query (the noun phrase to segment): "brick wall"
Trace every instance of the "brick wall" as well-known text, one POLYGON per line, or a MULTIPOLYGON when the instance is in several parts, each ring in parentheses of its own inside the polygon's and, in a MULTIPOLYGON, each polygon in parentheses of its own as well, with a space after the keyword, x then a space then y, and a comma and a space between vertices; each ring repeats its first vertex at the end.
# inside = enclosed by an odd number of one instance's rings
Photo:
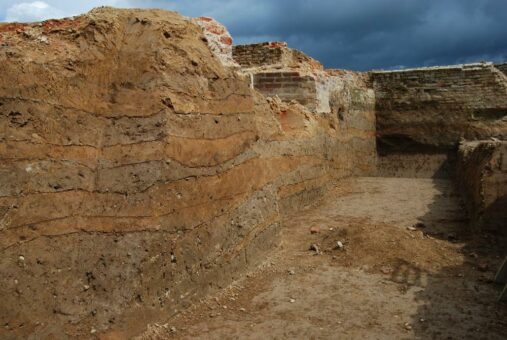
POLYGON ((264 42, 264 43, 245 45, 238 45, 233 47, 233 58, 243 67, 252 67, 277 64, 282 62, 283 51, 282 47, 286 47, 288 44, 281 42, 264 42))
MULTIPOLYGON (((394 71, 379 71, 370 73, 376 97, 377 131, 377 145, 380 156, 380 171, 387 169, 394 175, 399 169, 400 164, 413 165, 410 176, 420 173, 423 177, 440 176, 445 173, 449 174, 453 167, 446 163, 447 155, 455 155, 455 148, 461 137, 469 140, 486 139, 492 136, 502 139, 507 138, 507 122, 501 119, 507 114, 507 77, 490 63, 476 64, 394 71)), ((406 166, 402 166, 404 171, 408 171, 406 166)))
POLYGON ((473 64, 469 65, 386 72, 371 72, 376 96, 377 125, 379 137, 393 137, 393 142, 419 144, 438 147, 455 145, 461 137, 472 139, 494 135, 505 135, 505 127, 501 130, 496 122, 507 114, 507 78, 491 64, 473 64))
POLYGON ((278 96, 282 101, 289 102, 294 99, 301 104, 312 110, 316 109, 316 87, 315 78, 309 75, 302 75, 298 72, 266 72, 262 73, 257 73, 253 75, 253 84, 256 89, 267 96, 278 96))
POLYGON ((272 97, 277 96, 284 102, 295 100, 313 112, 329 112, 329 78, 320 63, 316 60, 295 49, 288 48, 286 42, 266 42, 257 44, 241 45, 233 47, 233 56, 236 62, 241 65, 243 73, 251 77, 251 85, 266 96, 272 97))
POLYGON ((449 112, 474 115, 489 110, 507 110, 507 84, 506 79, 501 79, 500 75, 491 64, 481 64, 439 68, 420 69, 408 71, 378 72, 372 72, 377 100, 377 108, 380 112, 393 111, 436 111, 442 113, 449 112))

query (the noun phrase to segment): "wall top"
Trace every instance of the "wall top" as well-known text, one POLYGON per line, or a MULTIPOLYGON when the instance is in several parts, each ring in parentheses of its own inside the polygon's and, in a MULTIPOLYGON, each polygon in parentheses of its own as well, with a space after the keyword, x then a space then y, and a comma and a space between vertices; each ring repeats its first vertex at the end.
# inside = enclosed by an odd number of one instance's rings
POLYGON ((450 65, 440 66, 424 67, 412 68, 393 70, 374 70, 368 72, 374 74, 398 73, 418 71, 423 71, 446 70, 462 70, 481 69, 493 66, 493 62, 483 62, 479 63, 474 63, 464 64, 450 65))

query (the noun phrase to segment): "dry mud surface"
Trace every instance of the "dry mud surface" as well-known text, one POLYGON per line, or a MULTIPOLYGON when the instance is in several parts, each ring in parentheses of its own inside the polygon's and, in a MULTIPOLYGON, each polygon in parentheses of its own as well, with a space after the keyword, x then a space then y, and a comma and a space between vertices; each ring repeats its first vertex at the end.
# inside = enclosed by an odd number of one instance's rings
MULTIPOLYGON (((161 324, 151 324, 139 339, 193 338, 210 339, 339 339, 421 338, 426 339, 505 339, 507 335, 507 306, 495 302, 501 288, 491 282, 505 248, 505 240, 486 235, 472 237, 464 231, 464 212, 450 182, 445 180, 402 178, 361 178, 343 181, 315 208, 300 211, 286 220, 282 232, 282 245, 271 252, 264 264, 220 293, 195 305, 184 313, 161 324), (308 249, 313 244, 317 244, 321 255, 308 249), (335 249, 336 240, 344 243, 344 250, 335 249), (320 232, 311 234, 312 227, 320 232)), ((122 336, 118 333, 109 336, 122 336)))

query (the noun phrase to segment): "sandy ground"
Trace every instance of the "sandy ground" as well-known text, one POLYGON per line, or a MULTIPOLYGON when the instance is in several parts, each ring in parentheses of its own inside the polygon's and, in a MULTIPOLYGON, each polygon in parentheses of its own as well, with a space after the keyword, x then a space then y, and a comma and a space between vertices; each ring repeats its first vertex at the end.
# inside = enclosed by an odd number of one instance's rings
POLYGON ((507 249, 505 240, 489 235, 471 235, 465 231, 466 220, 457 195, 447 180, 388 178, 361 178, 342 182, 318 207, 305 210, 287 219, 282 234, 282 244, 268 256, 265 263, 247 276, 215 296, 210 297, 163 324, 151 324, 140 339, 194 338, 209 339, 397 339, 409 338, 432 339, 507 339, 507 305, 495 302, 501 288, 491 281, 507 249), (344 249, 337 248, 337 241, 343 242, 344 249), (313 243, 319 251, 309 250, 313 243))

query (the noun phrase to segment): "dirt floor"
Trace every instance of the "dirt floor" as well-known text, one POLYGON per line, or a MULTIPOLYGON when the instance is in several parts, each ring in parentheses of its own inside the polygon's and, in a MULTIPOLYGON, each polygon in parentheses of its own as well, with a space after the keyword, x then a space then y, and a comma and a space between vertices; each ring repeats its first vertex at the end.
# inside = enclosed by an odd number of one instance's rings
POLYGON ((317 207, 305 210, 287 219, 282 232, 282 244, 268 256, 265 263, 246 277, 163 324, 152 324, 139 339, 195 338, 210 339, 381 339, 385 338, 507 339, 507 305, 495 302, 502 288, 491 282, 504 254, 507 242, 492 235, 471 235, 465 231, 466 220, 458 197, 449 181, 429 179, 379 178, 361 178, 344 181, 317 207))

